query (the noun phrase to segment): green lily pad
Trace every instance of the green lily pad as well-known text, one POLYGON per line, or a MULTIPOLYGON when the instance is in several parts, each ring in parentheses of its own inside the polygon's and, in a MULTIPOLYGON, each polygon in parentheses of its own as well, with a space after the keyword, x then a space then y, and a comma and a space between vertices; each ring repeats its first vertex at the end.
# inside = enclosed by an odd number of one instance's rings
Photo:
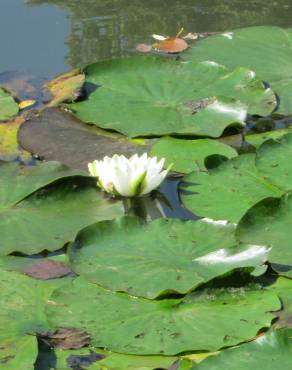
POLYGON ((223 163, 219 166, 208 171, 194 172, 186 176, 184 179, 185 184, 180 187, 187 192, 182 192, 181 197, 183 204, 194 213, 200 216, 208 217, 219 220, 228 220, 237 223, 247 210, 259 201, 265 198, 281 196, 283 191, 264 178, 255 165, 255 154, 244 154, 223 163))
POLYGON ((78 231, 89 224, 102 220, 114 218, 123 214, 123 208, 121 202, 113 202, 104 198, 103 194, 98 191, 93 180, 83 176, 83 172, 70 170, 65 166, 55 162, 47 162, 34 167, 23 167, 15 163, 5 163, 0 165, 1 176, 0 181, 1 188, 0 197, 0 227, 1 239, 0 254, 5 255, 16 251, 26 254, 38 253, 44 250, 55 250, 60 248, 66 243, 74 239, 78 231), (64 181, 55 182, 60 179, 64 181))
POLYGON ((261 245, 271 249, 269 256, 269 261, 276 264, 288 265, 292 265, 291 232, 292 202, 292 193, 290 192, 279 198, 271 198, 263 200, 250 209, 241 220, 236 231, 237 239, 245 243, 261 245))
POLYGON ((272 291, 278 295, 282 302, 283 307, 281 311, 277 312, 278 320, 275 324, 276 328, 281 328, 288 327, 292 328, 292 280, 283 277, 279 277, 275 283, 268 287, 272 291))
POLYGON ((182 299, 167 299, 155 301, 130 296, 124 293, 117 293, 105 290, 97 285, 91 283, 80 277, 64 287, 55 290, 51 297, 46 312, 50 323, 56 327, 75 327, 86 331, 90 336, 92 345, 98 347, 105 347, 113 351, 130 354, 156 354, 173 355, 184 351, 215 350, 221 347, 233 345, 252 338, 260 328, 269 326, 273 316, 270 312, 280 309, 280 302, 276 295, 271 292, 263 290, 249 290, 239 289, 213 290, 193 294, 182 299))
POLYGON ((282 137, 284 135, 292 132, 292 128, 288 127, 288 128, 271 131, 257 134, 253 134, 247 135, 245 137, 245 141, 256 148, 258 148, 266 141, 270 139, 278 139, 282 137))
POLYGON ((17 134, 20 126, 24 121, 24 117, 19 116, 14 119, 8 122, 4 122, 0 123, 0 160, 6 161, 10 161, 19 160, 23 162, 28 162, 32 160, 30 153, 26 152, 20 148, 17 139, 17 134))
POLYGON ((47 331, 50 327, 45 316, 44 308, 53 290, 61 285, 66 283, 66 279, 59 279, 52 281, 41 281, 32 279, 22 274, 16 272, 6 271, 0 268, 0 296, 1 300, 0 315, 0 324, 2 329, 0 335, 0 343, 5 343, 11 340, 23 337, 28 334, 34 334, 37 332, 47 331))
POLYGON ((18 133, 18 137, 21 147, 45 160, 57 160, 73 168, 81 168, 87 170, 87 163, 96 159, 100 160, 105 156, 111 156, 115 154, 122 154, 128 157, 136 153, 140 154, 147 153, 156 139, 142 140, 136 142, 129 139, 122 135, 86 125, 68 113, 55 108, 52 108, 44 110, 39 114, 24 123, 20 128, 18 133))
POLYGON ((265 89, 262 83, 256 79, 254 73, 247 69, 241 68, 231 71, 222 66, 215 63, 204 62, 199 64, 191 63, 180 63, 173 60, 150 57, 132 57, 96 63, 86 68, 86 82, 96 85, 96 89, 85 101, 72 103, 68 106, 78 118, 87 123, 93 123, 103 128, 115 130, 131 137, 141 136, 164 135, 175 133, 180 134, 202 135, 214 137, 220 136, 224 129, 232 124, 243 125, 247 112, 254 114, 265 115, 270 113, 276 105, 275 94, 269 89, 265 89))
POLYGON ((18 369, 29 370, 34 368, 34 364, 37 357, 38 349, 37 341, 36 337, 31 335, 27 335, 20 338, 14 338, 5 342, 0 341, 0 369, 7 370, 14 370, 18 369))
POLYGON ((1 88, 0 89, 0 121, 5 121, 10 119, 18 113, 19 109, 18 105, 10 94, 1 88))
POLYGON ((278 27, 268 26, 262 26, 258 27, 252 27, 233 30, 230 34, 230 38, 222 34, 209 37, 198 42, 189 51, 184 54, 186 58, 196 62, 208 60, 223 64, 230 68, 234 68, 238 66, 244 66, 255 71, 258 78, 268 82, 280 98, 280 105, 278 112, 282 114, 287 114, 292 113, 292 67, 291 63, 292 55, 292 29, 283 29, 278 27))
POLYGON ((218 154, 230 158, 237 156, 237 152, 233 148, 218 141, 209 139, 185 140, 168 137, 163 137, 156 142, 153 146, 150 153, 160 158, 164 157, 166 159, 165 164, 165 169, 171 164, 173 163, 172 170, 183 173, 188 173, 192 171, 205 169, 204 161, 207 156, 218 154))
POLYGON ((241 370, 253 369, 255 370, 259 369, 274 370, 288 369, 291 367, 292 347, 292 329, 283 329, 269 332, 260 336, 255 340, 235 348, 225 350, 220 353, 220 355, 208 358, 199 365, 195 365, 190 369, 195 370, 232 370, 236 369, 241 370))
POLYGON ((71 267, 76 273, 97 284, 114 291, 123 291, 132 295, 141 296, 152 299, 164 293, 172 291, 184 294, 205 282, 236 268, 245 267, 255 267, 263 264, 267 258, 267 251, 261 248, 252 252, 249 247, 241 249, 235 247, 234 228, 233 224, 213 224, 206 221, 187 221, 158 219, 150 223, 141 222, 138 218, 125 217, 117 220, 98 223, 87 228, 79 233, 70 254, 71 267))
POLYGON ((98 370, 102 369, 111 370, 143 370, 168 369, 179 358, 171 356, 142 356, 123 354, 115 353, 99 349, 89 348, 83 348, 79 350, 61 350, 55 349, 55 353, 57 360, 56 369, 64 370, 65 369, 71 369, 73 364, 77 364, 79 363, 90 370, 98 370))
POLYGON ((271 182, 276 186, 284 191, 288 191, 292 189, 292 167, 290 159, 292 155, 292 132, 278 139, 273 140, 269 140, 260 146, 257 152, 256 159, 256 166, 261 173, 265 179, 271 182))

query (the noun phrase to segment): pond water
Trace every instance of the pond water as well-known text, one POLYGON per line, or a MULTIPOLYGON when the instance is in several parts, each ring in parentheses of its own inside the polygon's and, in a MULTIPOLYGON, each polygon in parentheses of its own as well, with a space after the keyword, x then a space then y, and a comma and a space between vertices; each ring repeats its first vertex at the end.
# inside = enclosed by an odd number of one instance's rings
POLYGON ((94 61, 124 56, 132 53, 137 43, 142 42, 149 42, 151 34, 175 35, 180 28, 184 27, 185 31, 192 32, 221 31, 234 28, 256 25, 277 25, 285 27, 292 26, 291 14, 292 10, 292 1, 286 0, 271 1, 255 0, 167 0, 65 0, 0 0, 0 43, 1 47, 0 72, 17 71, 29 72, 40 79, 49 78, 73 67, 85 65, 94 61))

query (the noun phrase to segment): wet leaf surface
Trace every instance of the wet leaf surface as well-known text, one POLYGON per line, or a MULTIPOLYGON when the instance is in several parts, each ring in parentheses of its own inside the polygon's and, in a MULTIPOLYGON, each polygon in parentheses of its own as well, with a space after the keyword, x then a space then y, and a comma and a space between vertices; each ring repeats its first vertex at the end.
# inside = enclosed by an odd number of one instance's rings
POLYGON ((122 154, 130 156, 136 153, 140 154, 148 152, 155 140, 143 140, 137 143, 129 140, 125 136, 86 125, 73 117, 68 113, 62 111, 56 108, 51 108, 45 110, 38 115, 33 117, 23 124, 18 134, 18 138, 21 146, 30 152, 46 160, 57 160, 73 168, 79 168, 87 171, 87 163, 96 159, 103 159, 104 156, 111 156, 115 154, 122 154))

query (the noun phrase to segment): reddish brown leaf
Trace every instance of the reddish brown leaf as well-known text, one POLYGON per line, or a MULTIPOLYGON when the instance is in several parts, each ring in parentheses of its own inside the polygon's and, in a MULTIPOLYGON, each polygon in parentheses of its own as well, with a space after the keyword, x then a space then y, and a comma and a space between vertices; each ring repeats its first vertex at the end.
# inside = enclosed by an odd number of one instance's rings
POLYGON ((159 51, 167 53, 179 53, 185 50, 189 47, 186 41, 180 38, 176 37, 170 37, 163 41, 155 43, 152 46, 153 48, 158 50, 159 51))
POLYGON ((60 328, 53 333, 47 333, 42 335, 41 338, 52 347, 56 348, 67 349, 79 349, 86 346, 90 344, 90 336, 86 332, 79 329, 73 328, 60 328))
POLYGON ((63 277, 68 275, 72 273, 72 271, 66 266, 62 263, 57 261, 45 260, 46 261, 42 261, 34 263, 26 267, 23 272, 27 275, 31 277, 36 279, 45 280, 63 277))

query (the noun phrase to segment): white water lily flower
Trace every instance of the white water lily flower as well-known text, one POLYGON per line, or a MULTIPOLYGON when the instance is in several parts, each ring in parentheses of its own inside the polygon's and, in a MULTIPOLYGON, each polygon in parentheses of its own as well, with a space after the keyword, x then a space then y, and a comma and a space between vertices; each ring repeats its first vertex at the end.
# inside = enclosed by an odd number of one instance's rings
POLYGON ((165 159, 158 160, 157 157, 148 157, 146 152, 142 156, 134 155, 128 159, 125 156, 116 154, 111 158, 107 156, 102 160, 96 160, 91 163, 88 163, 88 168, 91 175, 97 178, 97 185, 107 192, 116 195, 120 195, 126 197, 141 196, 149 193, 160 185, 167 175, 171 166, 167 170, 163 170, 165 159))

